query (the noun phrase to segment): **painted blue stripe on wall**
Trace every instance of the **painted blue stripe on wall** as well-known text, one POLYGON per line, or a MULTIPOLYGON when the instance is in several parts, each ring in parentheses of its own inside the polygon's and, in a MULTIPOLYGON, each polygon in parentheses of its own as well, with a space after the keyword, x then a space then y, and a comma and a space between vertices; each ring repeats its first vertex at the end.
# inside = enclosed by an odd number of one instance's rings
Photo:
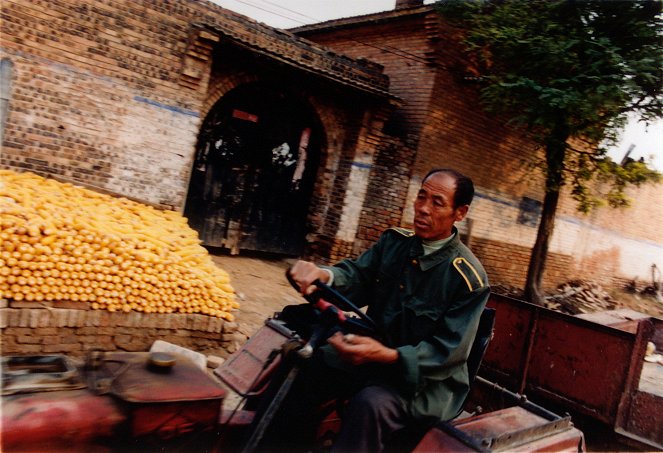
POLYGON ((658 243, 643 239, 636 238, 625 236, 613 230, 607 228, 595 226, 580 219, 568 216, 559 216, 558 219, 565 222, 581 226, 596 231, 598 231, 615 236, 619 238, 625 239, 650 246, 659 249, 663 250, 663 245, 658 243))
POLYGON ((351 166, 356 166, 354 167, 369 169, 373 168, 373 165, 371 164, 364 163, 358 162, 354 162, 354 160, 351 164, 351 166))
POLYGON ((475 197, 481 198, 500 204, 516 208, 519 208, 519 204, 518 204, 502 199, 492 196, 479 193, 480 192, 475 192, 475 197))
MULTIPOLYGON (((625 239, 663 250, 663 245, 658 243, 643 239, 625 236, 613 230, 607 228, 595 226, 578 218, 567 216, 559 216, 555 219, 558 221, 565 222, 581 226, 588 229, 605 233, 621 239, 625 239)), ((481 198, 499 204, 511 207, 516 209, 520 209, 519 204, 503 199, 498 198, 490 195, 482 194, 476 191, 475 197, 481 198)))
POLYGON ((150 99, 140 96, 135 96, 134 100, 141 102, 164 109, 172 112, 181 114, 189 116, 197 117, 199 116, 198 112, 180 108, 175 106, 166 105, 150 99))

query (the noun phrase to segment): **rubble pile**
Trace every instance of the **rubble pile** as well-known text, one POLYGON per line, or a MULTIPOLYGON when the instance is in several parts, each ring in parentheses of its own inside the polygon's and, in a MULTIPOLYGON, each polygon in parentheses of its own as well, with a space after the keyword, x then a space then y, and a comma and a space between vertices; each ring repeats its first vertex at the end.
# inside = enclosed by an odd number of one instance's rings
POLYGON ((491 285, 491 291, 492 293, 514 298, 519 299, 523 299, 523 289, 513 286, 506 285, 502 284, 498 284, 496 285, 491 285))
POLYGON ((573 315, 600 311, 613 310, 619 308, 618 302, 609 295, 601 286, 596 283, 582 280, 573 280, 558 286, 557 293, 546 297, 546 307, 554 310, 573 315))

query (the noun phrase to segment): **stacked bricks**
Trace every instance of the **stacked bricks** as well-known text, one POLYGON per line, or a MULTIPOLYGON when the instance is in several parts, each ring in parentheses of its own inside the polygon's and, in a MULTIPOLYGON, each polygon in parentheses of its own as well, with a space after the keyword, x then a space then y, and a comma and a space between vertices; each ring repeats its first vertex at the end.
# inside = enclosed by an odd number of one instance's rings
POLYGON ((435 80, 437 70, 429 56, 431 48, 428 42, 426 27, 426 15, 416 15, 403 21, 379 22, 371 22, 371 26, 362 28, 340 27, 318 33, 314 30, 315 26, 309 31, 306 26, 294 31, 299 35, 323 45, 328 46, 353 58, 364 58, 378 63, 384 67, 384 71, 389 77, 389 92, 407 101, 398 110, 387 127, 390 133, 402 139, 407 146, 415 146, 427 116, 428 105, 435 80))
POLYGON ((396 139, 388 140, 386 136, 379 150, 369 184, 366 200, 363 205, 356 242, 353 252, 355 255, 361 252, 378 239, 381 233, 388 228, 400 225, 403 217, 403 210, 408 200, 408 184, 410 180, 411 164, 414 158, 414 150, 403 145, 401 141, 396 139))
MULTIPOLYGON (((481 261, 488 274, 491 285, 501 285, 512 286, 514 281, 521 284, 525 282, 530 254, 530 249, 500 242, 486 240, 473 236, 471 246, 474 253, 481 257, 481 261)), ((545 290, 554 290, 559 282, 564 282, 576 277, 571 262, 571 258, 567 255, 549 253, 546 262, 543 282, 545 290)))
MULTIPOLYGON (((0 327, 2 331, 2 354, 67 354, 77 357, 83 356, 92 349, 108 351, 147 351, 155 340, 163 340, 204 354, 225 357, 234 351, 240 339, 237 324, 204 315, 190 314, 148 314, 136 312, 125 313, 75 308, 55 308, 49 303, 31 303, 0 300, 0 327)), ((57 303, 57 307, 68 306, 64 303, 57 303)))

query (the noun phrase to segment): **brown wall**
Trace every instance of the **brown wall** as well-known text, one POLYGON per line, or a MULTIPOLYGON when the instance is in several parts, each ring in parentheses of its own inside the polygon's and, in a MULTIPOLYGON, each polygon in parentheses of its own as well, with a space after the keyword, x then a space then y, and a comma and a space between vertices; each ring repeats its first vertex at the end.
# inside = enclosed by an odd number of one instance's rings
POLYGON ((0 161, 1 166, 61 176, 65 179, 165 206, 181 207, 186 192, 194 143, 200 120, 199 113, 206 91, 205 75, 201 71, 198 85, 182 79, 182 70, 192 71, 194 66, 185 54, 195 38, 190 22, 192 18, 209 15, 210 10, 199 3, 179 1, 173 2, 128 2, 28 1, 3 1, 2 42, 1 57, 10 58, 14 65, 9 114, 0 161))
MULTIPOLYGON (((317 113, 324 135, 324 148, 309 216, 311 253, 333 260, 363 251, 387 225, 411 222, 411 195, 427 168, 447 165, 473 176, 478 193, 469 215, 473 222, 472 237, 484 244, 477 253, 488 265, 493 282, 522 286, 524 270, 505 272, 512 262, 523 262, 536 236, 536 227, 517 222, 523 197, 542 201, 542 177, 532 164, 537 150, 520 133, 507 129, 500 120, 481 111, 476 86, 462 77, 466 74, 453 63, 457 55, 445 29, 433 14, 420 14, 389 21, 373 21, 361 27, 340 27, 304 36, 355 58, 367 58, 382 65, 390 80, 390 91, 404 100, 391 117, 382 100, 311 77, 282 64, 235 66, 233 55, 213 54, 225 37, 193 27, 193 23, 226 24, 229 12, 204 1, 142 1, 4 0, 2 10, 0 57, 12 59, 14 75, 0 166, 36 171, 164 207, 182 209, 186 196, 196 139, 203 117, 222 95, 242 83, 269 78, 276 69, 317 113), (356 190, 351 178, 358 165, 364 165, 371 178, 356 190)), ((563 198, 551 251, 551 262, 565 263, 544 281, 550 287, 567 277, 647 277, 647 269, 663 252, 662 208, 663 187, 634 190, 635 207, 624 211, 600 210, 588 217, 577 214, 570 198, 563 198)), ((251 31, 251 21, 242 26, 251 31)), ((256 56, 256 62, 270 59, 256 56)))
POLYGON ((322 45, 327 45, 342 53, 355 58, 366 59, 377 62, 384 67, 384 72, 389 75, 391 92, 405 101, 388 118, 384 118, 384 128, 378 135, 379 147, 371 166, 370 180, 365 199, 362 203, 356 237, 353 241, 337 240, 320 248, 319 255, 323 255, 330 262, 349 256, 355 256, 372 244, 386 228, 400 224, 407 201, 409 182, 415 157, 415 150, 426 120, 428 106, 435 81, 436 69, 431 63, 430 55, 431 47, 426 33, 427 17, 421 14, 410 22, 380 23, 363 29, 343 28, 319 34, 314 32, 305 34, 306 38, 322 45))
POLYGON ((320 163, 309 209, 309 233, 307 239, 310 246, 306 253, 328 260, 330 252, 328 244, 333 244, 341 223, 342 210, 346 205, 358 202, 347 188, 349 174, 353 161, 374 155, 383 142, 382 125, 391 107, 384 99, 376 98, 357 91, 337 86, 306 74, 294 74, 292 69, 284 65, 269 63, 247 52, 222 49, 214 55, 215 62, 209 85, 209 94, 203 109, 203 114, 207 114, 214 104, 235 88, 252 83, 267 83, 278 88, 289 97, 299 99, 303 105, 309 106, 319 125, 320 141, 320 163))
MULTIPOLYGON (((432 167, 452 167, 468 175, 475 181, 477 194, 468 217, 472 222, 472 248, 485 265, 493 284, 523 287, 530 253, 537 235, 538 214, 532 223, 521 221, 524 202, 543 202, 543 174, 537 165, 543 153, 522 131, 507 127, 504 120, 487 113, 481 107, 479 96, 480 85, 470 77, 460 57, 454 33, 431 12, 427 15, 402 16, 384 21, 373 20, 352 24, 342 23, 318 30, 303 30, 301 35, 357 57, 365 57, 384 65, 395 93, 404 98, 405 104, 400 111, 410 119, 405 124, 410 134, 401 134, 417 151, 402 153, 401 162, 409 168, 411 179, 404 181, 410 187, 399 224, 410 226, 412 218, 412 200, 424 174, 432 167), (427 59, 427 64, 412 60, 411 54, 427 59), (396 49, 408 53, 399 55, 396 49)), ((648 278, 651 263, 663 268, 663 229, 658 227, 663 220, 663 185, 649 186, 629 191, 635 203, 632 208, 620 210, 601 208, 587 217, 577 212, 575 203, 566 189, 559 203, 555 234, 551 242, 543 285, 549 289, 571 279, 591 279, 608 285, 628 277, 648 278)), ((374 181, 390 181, 382 186, 403 193, 401 176, 408 174, 392 164, 380 172, 374 170, 374 181)), ((367 248, 377 233, 365 224, 353 244, 345 244, 345 250, 357 253, 367 248)), ((365 207, 377 205, 386 210, 399 204, 388 204, 377 190, 365 202, 364 209, 376 218, 375 213, 365 207)), ((468 221, 458 225, 465 236, 469 231, 468 221)), ((382 227, 382 222, 376 221, 375 225, 382 227)))
MULTIPOLYGON (((235 46, 225 34, 254 38, 256 47, 274 48, 283 37, 283 50, 292 52, 294 38, 255 25, 250 19, 241 18, 208 2, 177 0, 166 3, 158 1, 120 2, 58 0, 51 2, 10 1, 3 5, 1 58, 9 58, 15 67, 0 165, 4 167, 41 173, 167 208, 184 209, 199 127, 214 104, 232 89, 251 82, 268 82, 308 104, 319 120, 322 137, 321 163, 310 211, 309 242, 334 242, 343 208, 352 203, 346 190, 349 169, 358 155, 372 155, 379 146, 381 126, 388 104, 385 99, 334 81, 322 67, 323 77, 313 71, 300 71, 281 60, 235 46), (225 30, 217 33, 214 23, 225 30), (201 29, 196 23, 211 24, 201 29)), ((369 76, 370 71, 379 72, 379 68, 370 63, 353 62, 345 56, 330 56, 331 60, 309 64, 330 64, 337 57, 337 77, 369 76), (351 72, 362 64, 369 72, 351 72)))
POLYGON ((4 306, 0 310, 0 327, 2 331, 2 354, 65 354, 81 357, 94 348, 109 351, 147 351, 156 340, 166 341, 204 354, 224 357, 235 350, 236 345, 247 339, 237 332, 237 324, 204 315, 126 313, 76 308, 66 308, 66 302, 57 304, 14 302, 7 303, 3 301, 4 306))
POLYGON ((409 21, 378 23, 364 28, 339 28, 321 33, 309 32, 302 35, 308 39, 354 58, 364 58, 378 63, 384 67, 384 71, 389 77, 391 93, 406 101, 395 113, 392 118, 392 124, 386 125, 391 134, 399 137, 411 146, 419 140, 421 130, 426 120, 428 105, 436 75, 436 69, 429 58, 431 49, 426 30, 426 17, 421 15, 409 21))

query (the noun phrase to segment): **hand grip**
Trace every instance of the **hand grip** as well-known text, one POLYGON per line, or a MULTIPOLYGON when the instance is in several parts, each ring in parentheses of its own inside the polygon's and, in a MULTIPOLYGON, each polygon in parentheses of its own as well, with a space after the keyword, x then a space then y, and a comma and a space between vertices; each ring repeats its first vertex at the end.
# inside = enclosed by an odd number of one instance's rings
MULTIPOLYGON (((290 273, 290 268, 286 272, 286 277, 288 281, 291 285, 296 291, 301 293, 301 289, 290 273)), ((314 304, 320 299, 320 295, 316 290, 316 292, 309 294, 303 296, 309 303, 314 304)), ((323 284, 317 279, 314 283, 317 287, 317 283, 323 284)))
MULTIPOLYGON (((369 329, 377 332, 377 328, 375 322, 348 299, 336 290, 325 284, 318 279, 316 279, 313 283, 319 290, 303 297, 310 303, 315 304, 322 298, 338 303, 341 311, 351 311, 364 321, 369 329)), ((286 272, 286 277, 292 286, 300 293, 301 289, 290 273, 290 268, 286 272)))

